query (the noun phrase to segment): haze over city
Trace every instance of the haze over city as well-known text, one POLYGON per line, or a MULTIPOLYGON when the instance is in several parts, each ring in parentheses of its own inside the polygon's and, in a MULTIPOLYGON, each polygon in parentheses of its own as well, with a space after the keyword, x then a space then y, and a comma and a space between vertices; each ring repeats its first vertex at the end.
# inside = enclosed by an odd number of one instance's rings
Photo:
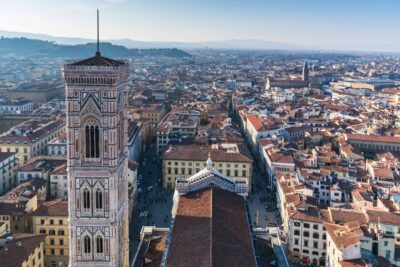
MULTIPOLYGON (((95 27, 93 10, 99 7, 102 11, 101 39, 105 40, 122 39, 129 39, 141 41, 190 42, 202 43, 205 47, 209 41, 244 40, 243 47, 252 48, 252 42, 262 41, 277 42, 276 47, 300 49, 382 51, 400 51, 400 36, 398 32, 400 25, 397 12, 400 7, 400 2, 392 0, 378 1, 351 1, 285 0, 281 1, 261 0, 240 1, 236 0, 205 1, 163 0, 140 1, 108 0, 61 0, 57 1, 47 0, 31 1, 27 0, 1 1, 0 18, 0 30, 46 34, 57 36, 95 39, 95 27)), ((257 48, 263 48, 263 43, 253 46, 257 48)), ((264 45, 267 50, 271 46, 264 45)))

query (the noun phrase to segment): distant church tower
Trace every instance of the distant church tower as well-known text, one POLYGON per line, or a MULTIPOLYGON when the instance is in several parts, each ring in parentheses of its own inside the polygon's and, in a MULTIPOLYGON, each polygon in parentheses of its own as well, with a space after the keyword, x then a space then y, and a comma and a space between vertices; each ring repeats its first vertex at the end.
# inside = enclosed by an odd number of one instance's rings
POLYGON ((70 267, 90 266, 103 267, 119 266, 124 267, 129 265, 128 195, 127 166, 127 83, 129 75, 129 67, 127 63, 111 59, 101 56, 99 49, 99 37, 97 43, 97 51, 94 57, 68 64, 63 66, 63 77, 66 85, 67 125, 67 144, 69 220, 69 227, 70 267))
POLYGON ((306 62, 304 62, 302 74, 303 81, 309 81, 309 72, 308 63, 306 62))

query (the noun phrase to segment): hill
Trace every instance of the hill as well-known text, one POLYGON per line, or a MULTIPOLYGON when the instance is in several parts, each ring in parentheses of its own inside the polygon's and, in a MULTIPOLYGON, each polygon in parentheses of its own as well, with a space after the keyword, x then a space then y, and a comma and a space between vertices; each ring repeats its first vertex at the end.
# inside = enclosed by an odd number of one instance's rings
MULTIPOLYGON (((63 45, 48 41, 24 38, 25 37, 17 38, 8 38, 0 37, 0 54, 4 56, 11 55, 15 56, 30 57, 66 58, 71 59, 88 57, 93 55, 96 49, 96 43, 91 43, 72 45, 63 45)), ((190 54, 182 50, 175 48, 130 49, 120 45, 102 42, 100 45, 101 51, 105 56, 115 58, 163 57, 182 58, 191 57, 190 54)))

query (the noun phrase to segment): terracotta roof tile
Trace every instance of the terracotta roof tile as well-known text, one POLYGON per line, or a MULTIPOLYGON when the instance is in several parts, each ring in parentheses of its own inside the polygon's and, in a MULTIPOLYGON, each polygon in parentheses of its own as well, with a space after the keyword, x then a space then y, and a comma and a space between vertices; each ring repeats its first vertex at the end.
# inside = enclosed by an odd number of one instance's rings
POLYGON ((168 250, 166 266, 256 266, 251 234, 247 219, 247 214, 244 198, 234 193, 220 189, 214 188, 208 188, 202 190, 189 193, 180 197, 171 237, 170 245, 168 250))

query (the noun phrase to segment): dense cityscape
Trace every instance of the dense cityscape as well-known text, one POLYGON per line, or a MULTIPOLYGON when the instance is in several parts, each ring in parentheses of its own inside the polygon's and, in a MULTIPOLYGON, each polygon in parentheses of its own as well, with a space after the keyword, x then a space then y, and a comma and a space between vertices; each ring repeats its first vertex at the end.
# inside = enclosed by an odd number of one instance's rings
POLYGON ((131 49, 99 41, 84 45, 62 45, 25 38, 0 38, 0 267, 128 266, 133 267, 174 266, 312 266, 345 267, 400 266, 400 53, 297 50, 270 50, 194 48, 131 49))

